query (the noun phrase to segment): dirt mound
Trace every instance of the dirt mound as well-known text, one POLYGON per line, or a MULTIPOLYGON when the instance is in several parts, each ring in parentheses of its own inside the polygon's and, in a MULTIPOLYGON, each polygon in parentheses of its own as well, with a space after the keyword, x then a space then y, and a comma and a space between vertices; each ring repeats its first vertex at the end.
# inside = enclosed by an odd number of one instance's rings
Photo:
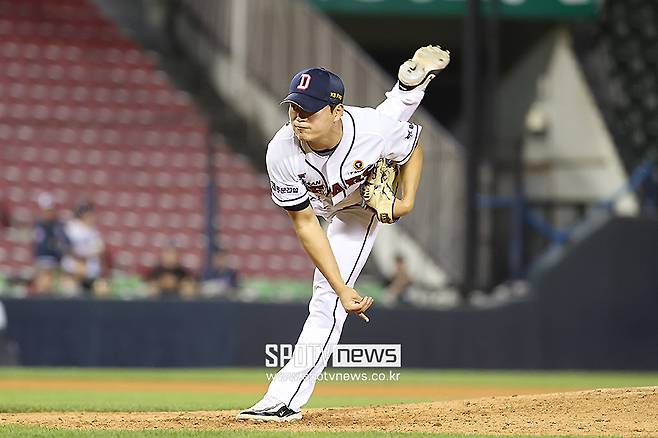
POLYGON ((240 422, 233 419, 237 411, 195 412, 147 412, 125 413, 71 412, 53 413, 0 413, 0 422, 61 428, 108 429, 234 429, 312 431, 359 431, 374 430, 396 432, 423 432, 544 435, 615 435, 658 436, 658 387, 641 388, 609 389, 549 394, 482 398, 467 400, 357 408, 333 408, 304 410, 304 420, 288 424, 240 422))

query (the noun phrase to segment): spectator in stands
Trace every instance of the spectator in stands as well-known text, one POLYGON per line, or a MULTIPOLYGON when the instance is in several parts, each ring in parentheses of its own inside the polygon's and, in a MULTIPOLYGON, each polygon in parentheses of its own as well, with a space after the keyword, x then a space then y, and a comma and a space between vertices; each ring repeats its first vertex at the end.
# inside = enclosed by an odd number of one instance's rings
POLYGON ((196 286, 194 278, 191 272, 180 263, 178 252, 175 246, 171 245, 163 249, 160 258, 160 262, 151 271, 148 276, 150 295, 155 298, 169 298, 192 297, 196 294, 196 286))
POLYGON ((212 265, 208 271, 204 274, 201 290, 202 295, 206 297, 218 297, 222 296, 232 298, 236 295, 238 288, 238 274, 236 269, 230 265, 230 255, 228 251, 224 249, 219 249, 214 252, 212 256, 212 265))
POLYGON ((65 231, 65 227, 58 217, 54 200, 50 193, 44 192, 38 196, 37 202, 40 210, 40 217, 34 225, 33 253, 35 260, 35 276, 32 283, 31 293, 41 295, 54 293, 61 263, 63 257, 69 250, 70 245, 65 231))
POLYGON ((60 273, 57 284, 57 295, 64 297, 73 297, 78 296, 83 294, 84 290, 78 274, 70 273, 63 270, 60 273))
POLYGON ((65 230, 71 245, 69 253, 63 258, 62 267, 66 272, 74 277, 85 293, 90 293, 96 280, 101 277, 101 257, 105 247, 100 233, 95 224, 95 214, 93 204, 83 200, 76 209, 74 218, 67 222, 65 230))
POLYGON ((392 305, 406 304, 410 304, 408 300, 408 292, 413 283, 412 279, 408 273, 403 255, 397 254, 395 257, 395 265, 394 272, 391 278, 388 280, 385 292, 387 302, 392 305))
POLYGON ((93 287, 92 294, 94 298, 104 299, 111 298, 112 291, 110 282, 104 278, 98 278, 94 283, 93 287))

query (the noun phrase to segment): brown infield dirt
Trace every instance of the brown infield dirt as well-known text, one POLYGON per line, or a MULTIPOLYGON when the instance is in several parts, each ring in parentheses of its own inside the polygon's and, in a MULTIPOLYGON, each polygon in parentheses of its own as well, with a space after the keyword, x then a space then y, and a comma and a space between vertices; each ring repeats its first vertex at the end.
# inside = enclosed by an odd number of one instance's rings
POLYGON ((305 409, 303 420, 291 423, 277 424, 234 420, 237 411, 153 412, 109 413, 89 412, 1 413, 0 418, 1 423, 8 423, 56 428, 105 429, 230 429, 275 430, 296 432, 313 431, 363 431, 418 432, 511 435, 605 435, 628 436, 658 436, 658 387, 606 389, 536 395, 506 396, 424 403, 353 408, 305 409))

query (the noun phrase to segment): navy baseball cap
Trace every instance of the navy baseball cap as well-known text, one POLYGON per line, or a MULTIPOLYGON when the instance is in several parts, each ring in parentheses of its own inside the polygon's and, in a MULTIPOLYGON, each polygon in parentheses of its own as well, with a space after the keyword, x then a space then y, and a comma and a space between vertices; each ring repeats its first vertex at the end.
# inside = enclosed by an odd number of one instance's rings
POLYGON ((335 105, 343 103, 344 91, 344 85, 341 79, 335 74, 323 68, 314 67, 305 69, 297 73, 292 79, 289 89, 289 93, 281 103, 293 103, 299 106, 305 111, 313 113, 318 111, 328 105, 335 105))

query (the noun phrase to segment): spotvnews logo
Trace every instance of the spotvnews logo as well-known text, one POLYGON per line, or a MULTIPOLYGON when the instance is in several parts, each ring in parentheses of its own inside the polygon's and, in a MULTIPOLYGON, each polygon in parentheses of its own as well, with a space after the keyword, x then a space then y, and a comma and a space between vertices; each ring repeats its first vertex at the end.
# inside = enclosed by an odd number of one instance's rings
POLYGON ((290 344, 265 344, 265 367, 284 367, 290 360, 294 366, 302 367, 313 366, 321 360, 327 361, 331 358, 331 366, 338 368, 354 368, 363 367, 374 368, 381 367, 390 368, 401 367, 401 344, 342 344, 336 345, 332 348, 325 348, 321 345, 301 344, 294 346, 290 344))

